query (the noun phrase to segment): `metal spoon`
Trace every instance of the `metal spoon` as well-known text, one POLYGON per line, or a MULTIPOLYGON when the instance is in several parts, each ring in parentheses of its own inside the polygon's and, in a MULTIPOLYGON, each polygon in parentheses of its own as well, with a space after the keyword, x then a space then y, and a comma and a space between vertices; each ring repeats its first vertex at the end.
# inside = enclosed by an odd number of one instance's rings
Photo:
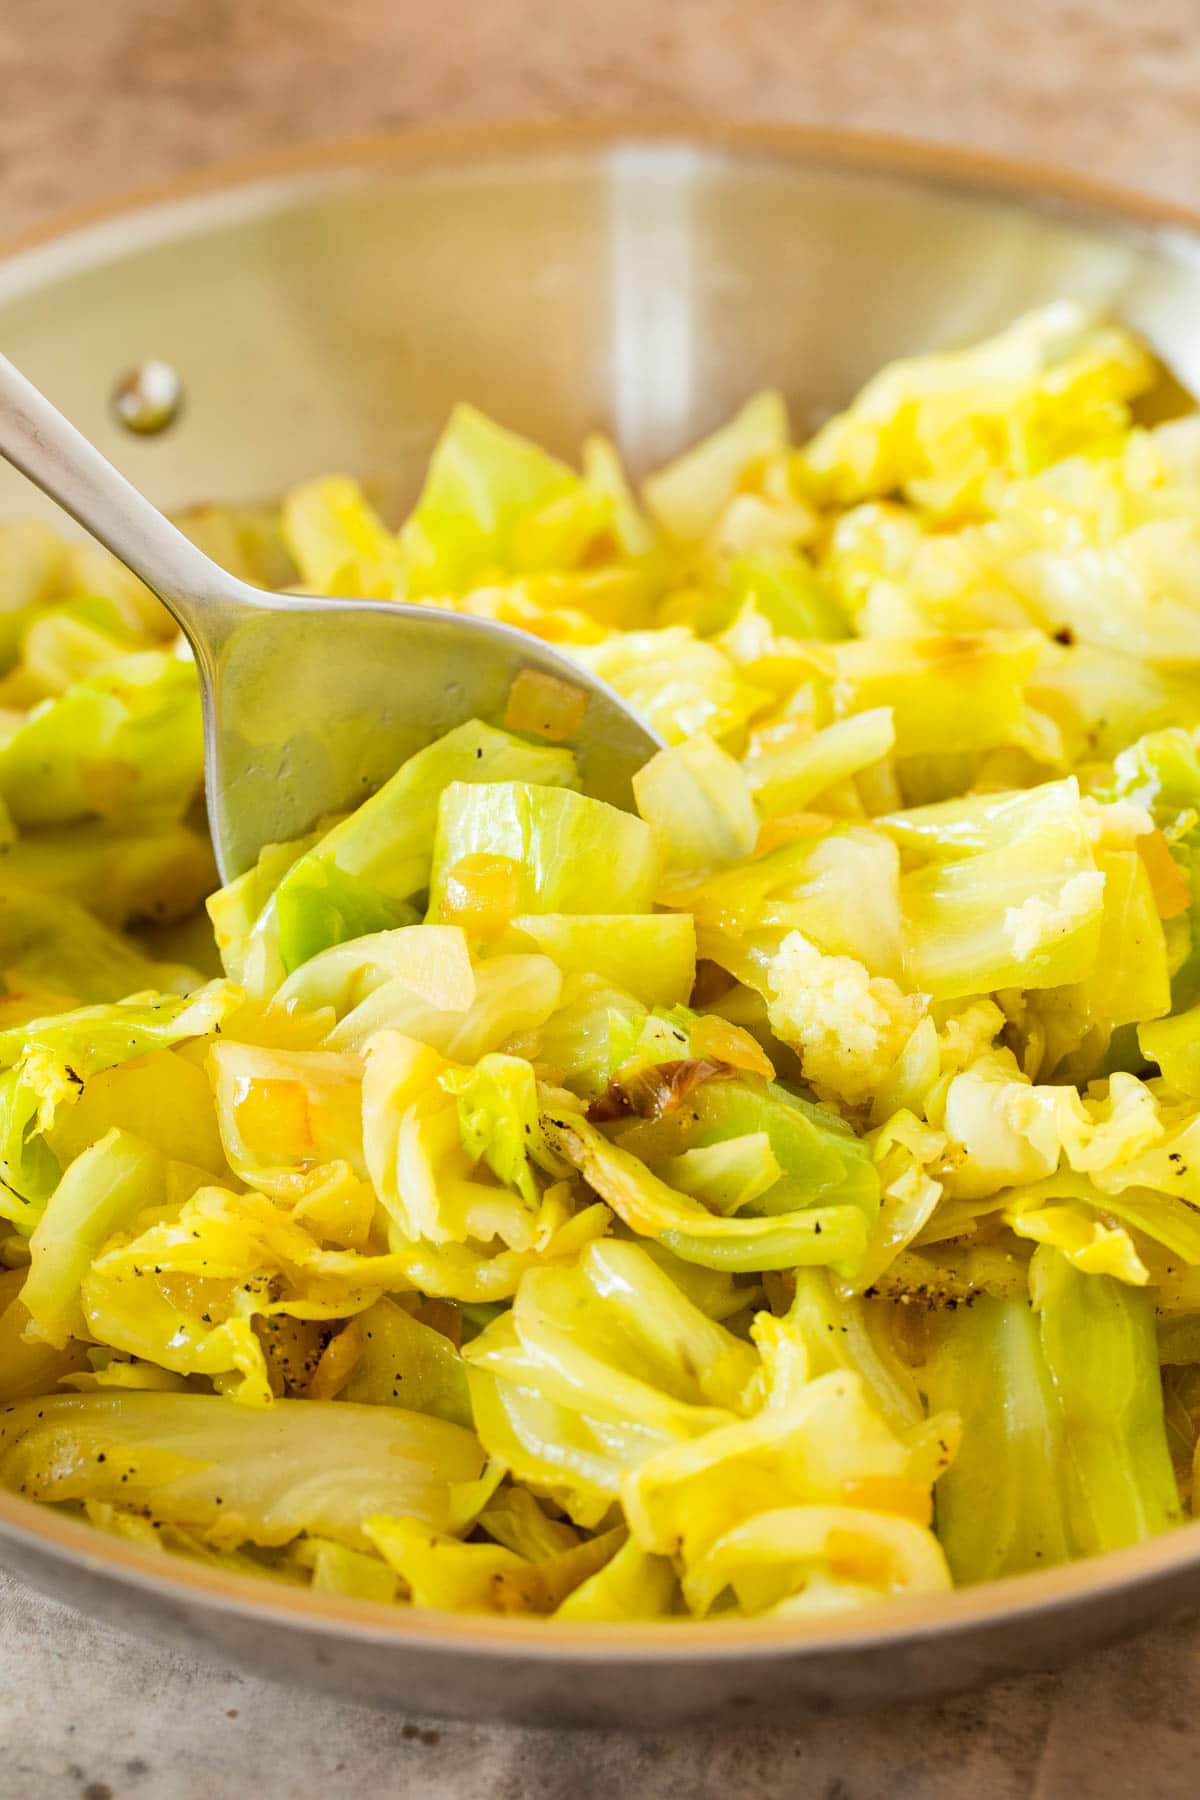
POLYGON ((471 716, 500 724, 514 678, 526 669, 556 676, 586 694, 586 712, 571 739, 586 792, 628 809, 631 778, 662 743, 610 688, 541 641, 508 626, 423 605, 268 593, 235 578, 205 556, 107 461, 7 359, 0 355, 0 453, 76 519, 155 593, 181 627, 194 651, 204 700, 208 810, 220 872, 227 882, 252 865, 263 845, 300 836, 321 817, 367 798, 414 750, 471 716))

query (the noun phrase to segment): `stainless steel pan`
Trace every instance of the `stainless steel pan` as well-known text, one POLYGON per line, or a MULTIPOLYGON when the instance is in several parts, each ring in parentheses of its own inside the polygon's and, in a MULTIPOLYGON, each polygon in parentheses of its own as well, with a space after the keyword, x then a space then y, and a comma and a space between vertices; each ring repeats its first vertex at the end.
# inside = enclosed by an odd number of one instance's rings
MULTIPOLYGON (((272 496, 301 477, 339 467, 388 480, 398 505, 409 494, 449 405, 464 397, 564 451, 597 423, 612 429, 637 468, 666 455, 715 423, 758 384, 783 385, 800 424, 823 416, 890 357, 983 334, 1040 301, 1066 293, 1109 304, 1152 340, 1184 383, 1200 390, 1200 226, 1076 185, 1065 193, 1028 172, 881 143, 796 133, 669 129, 628 133, 596 129, 412 137, 302 155, 171 192, 19 248, 0 266, 0 345, 161 506, 272 496), (109 411, 117 376, 147 356, 175 364, 187 390, 181 420, 161 437, 130 438, 109 411)), ((825 1623, 579 1627, 402 1612, 319 1599, 145 1554, 11 1496, 0 1496, 0 1562, 50 1592, 122 1625, 144 1628, 273 1674, 367 1700, 450 1713, 654 1725, 675 1718, 826 1709, 916 1696, 1047 1663, 1200 1602, 1200 1525, 1102 1560, 825 1623)), ((17 477, 0 471, 0 515, 31 511, 38 503, 17 477)))

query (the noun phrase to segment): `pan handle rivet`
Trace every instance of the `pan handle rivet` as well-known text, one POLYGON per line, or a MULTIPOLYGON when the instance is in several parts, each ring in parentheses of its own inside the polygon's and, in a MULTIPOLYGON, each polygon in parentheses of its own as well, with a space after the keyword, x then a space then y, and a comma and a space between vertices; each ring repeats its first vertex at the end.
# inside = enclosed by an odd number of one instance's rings
POLYGON ((183 384, 178 372, 171 364, 161 360, 149 359, 126 371, 114 386, 111 403, 115 417, 128 430, 139 435, 155 435, 165 430, 175 422, 182 408, 184 396, 183 384))

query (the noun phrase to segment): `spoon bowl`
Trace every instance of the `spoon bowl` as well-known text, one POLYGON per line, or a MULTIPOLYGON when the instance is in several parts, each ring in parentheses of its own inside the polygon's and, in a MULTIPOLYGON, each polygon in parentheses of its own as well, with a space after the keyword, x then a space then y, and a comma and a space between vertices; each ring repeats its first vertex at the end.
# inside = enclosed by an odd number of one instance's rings
POLYGON ((320 819, 365 800, 413 751, 471 717, 502 725, 515 681, 525 673, 552 677, 577 691, 579 718, 570 738, 586 792, 625 809, 632 806, 632 777, 662 743, 610 687, 531 635, 501 624, 424 605, 269 593, 228 575, 173 525, 5 358, 0 355, 0 453, 93 534, 157 595, 181 627, 196 657, 204 703, 208 810, 221 878, 228 882, 252 866, 263 846, 299 837, 320 819))

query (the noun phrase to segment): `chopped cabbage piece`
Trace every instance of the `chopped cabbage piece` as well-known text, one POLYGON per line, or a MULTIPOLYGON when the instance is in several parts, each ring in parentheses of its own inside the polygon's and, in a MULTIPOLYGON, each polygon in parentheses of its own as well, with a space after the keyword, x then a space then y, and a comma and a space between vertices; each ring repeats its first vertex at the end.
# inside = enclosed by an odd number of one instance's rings
POLYGON ((1002 814, 984 847, 971 854, 935 859, 901 877, 901 901, 906 927, 906 969, 913 984, 939 1001, 1000 989, 1059 988, 1085 979, 1100 948, 1106 876, 1096 864, 1076 783, 1072 780, 1033 789, 1023 806, 1002 814))
POLYGON ((819 1263, 853 1271, 866 1246, 867 1225, 859 1206, 843 1203, 729 1218, 713 1215, 699 1202, 661 1180, 624 1147, 611 1143, 583 1118, 553 1107, 543 1114, 543 1129, 552 1147, 575 1167, 632 1231, 656 1239, 683 1260, 719 1270, 779 1269, 819 1263))
POLYGON ((444 789, 440 805, 429 885, 431 921, 452 916, 448 907, 448 887, 463 859, 483 855, 508 858, 517 867, 512 917, 519 913, 635 913, 649 911, 657 881, 657 853, 651 829, 640 819, 563 787, 551 788, 515 781, 468 785, 454 781, 444 789))
POLYGON ((268 1411, 251 1413, 206 1394, 99 1393, 23 1402, 0 1416, 0 1482, 13 1491, 58 1504, 92 1499, 143 1509, 152 1521, 182 1526, 218 1547, 286 1544, 305 1531, 353 1548, 369 1548, 366 1522, 385 1508, 413 1517, 435 1530, 450 1520, 453 1486, 476 1479, 483 1460, 474 1436, 455 1425, 398 1409, 356 1406, 345 1402, 279 1401, 268 1411))
POLYGON ((142 1212, 162 1206, 166 1200, 166 1173, 163 1158, 149 1147, 115 1129, 75 1159, 53 1193, 30 1240, 30 1270, 21 1292, 21 1302, 30 1319, 29 1333, 59 1349, 87 1334, 79 1296, 82 1281, 105 1242, 142 1212))
POLYGON ((458 405, 434 451, 419 502, 399 534, 410 594, 460 593, 499 573, 571 566, 582 558, 592 540, 605 529, 612 512, 604 497, 590 490, 566 466, 526 440, 498 426, 468 405, 458 405))
POLYGON ((381 599, 402 598, 407 588, 405 563, 395 536, 388 532, 356 482, 344 477, 330 477, 300 486, 287 496, 282 513, 283 534, 303 581, 310 591, 323 595, 381 599))
POLYGON ((684 543, 696 543, 708 533, 735 492, 743 472, 760 459, 786 447, 789 438, 785 403, 778 393, 764 392, 749 400, 731 422, 651 477, 643 486, 648 511, 672 537, 684 543))
POLYGON ((760 825, 749 783, 736 761, 702 732, 682 744, 658 753, 634 776, 634 790, 640 815, 652 825, 666 868, 692 869, 723 865, 753 852, 760 825))
POLYGON ((634 1539, 628 1538, 601 1569, 588 1577, 567 1596, 558 1608, 555 1617, 575 1621, 617 1622, 640 1618, 647 1619, 671 1616, 676 1580, 670 1559, 647 1554, 634 1539))
POLYGON ((703 732, 717 741, 736 735, 771 698, 766 691, 744 678, 729 655, 713 642, 697 636, 689 626, 679 625, 617 634, 596 645, 571 648, 571 656, 613 687, 666 743, 677 746, 703 732))
POLYGON ((1067 1514, 1074 1554, 1090 1554, 1144 1540, 1180 1518, 1180 1505, 1167 1443, 1151 1297, 1103 1274, 1087 1275, 1049 1246, 1036 1251, 1030 1273, 1032 1298, 1038 1314, 1042 1350, 1057 1394, 1062 1420, 1067 1514))
POLYGON ((995 467, 1022 474, 1085 447, 1110 441, 1128 421, 1127 402, 1152 384, 1155 372, 1149 356, 1130 335, 1093 317, 1079 302, 1061 300, 1025 315, 993 338, 965 350, 935 353, 890 365, 868 383, 851 407, 825 425, 799 457, 802 476, 819 494, 842 504, 903 488, 920 504, 957 505, 995 467))
POLYGON ((1062 1422, 1051 1376, 1042 1355, 1037 1320, 1024 1295, 1008 1300, 986 1296, 935 1318, 931 1353, 920 1378, 932 1406, 956 1412, 962 1420, 962 1447, 938 1487, 938 1536, 956 1581, 971 1582, 1065 1561, 1071 1553, 1065 1508, 1062 1422))
POLYGON ((346 1401, 392 1406, 399 1405, 412 1412, 430 1414, 470 1429, 472 1422, 466 1365, 448 1337, 420 1321, 393 1300, 381 1299, 359 1316, 361 1354, 343 1392, 346 1401))
POLYGON ((693 991, 696 969, 696 934, 694 921, 689 914, 575 914, 533 913, 514 916, 511 926, 560 968, 565 976, 591 976, 611 984, 647 1008, 685 1004, 693 991))
POLYGON ((203 770, 199 688, 194 667, 159 650, 140 650, 81 680, 37 708, 0 744, 0 796, 19 825, 59 824, 98 816, 105 819, 176 820, 198 793, 203 770))
POLYGON ((892 1594, 937 1594, 952 1586, 944 1555, 931 1532, 903 1516, 857 1508, 812 1506, 761 1512, 730 1531, 710 1549, 689 1582, 689 1598, 698 1612, 707 1612, 726 1587, 732 1590, 744 1614, 795 1617, 844 1610, 847 1606, 866 1605, 892 1594))
POLYGON ((80 904, 60 895, 48 901, 36 888, 0 879, 0 967, 10 994, 20 994, 23 988, 56 996, 59 1009, 66 1003, 103 1003, 150 991, 177 994, 199 985, 199 976, 185 966, 157 961, 133 939, 103 924, 80 904))
POLYGON ((621 1475, 654 1449, 729 1421, 752 1404, 758 1360, 752 1348, 701 1312, 641 1248, 629 1243, 598 1241, 585 1248, 574 1269, 534 1270, 523 1276, 511 1313, 501 1315, 466 1347, 476 1427, 486 1448, 519 1478, 556 1494, 579 1524, 600 1518, 618 1493, 621 1475))

